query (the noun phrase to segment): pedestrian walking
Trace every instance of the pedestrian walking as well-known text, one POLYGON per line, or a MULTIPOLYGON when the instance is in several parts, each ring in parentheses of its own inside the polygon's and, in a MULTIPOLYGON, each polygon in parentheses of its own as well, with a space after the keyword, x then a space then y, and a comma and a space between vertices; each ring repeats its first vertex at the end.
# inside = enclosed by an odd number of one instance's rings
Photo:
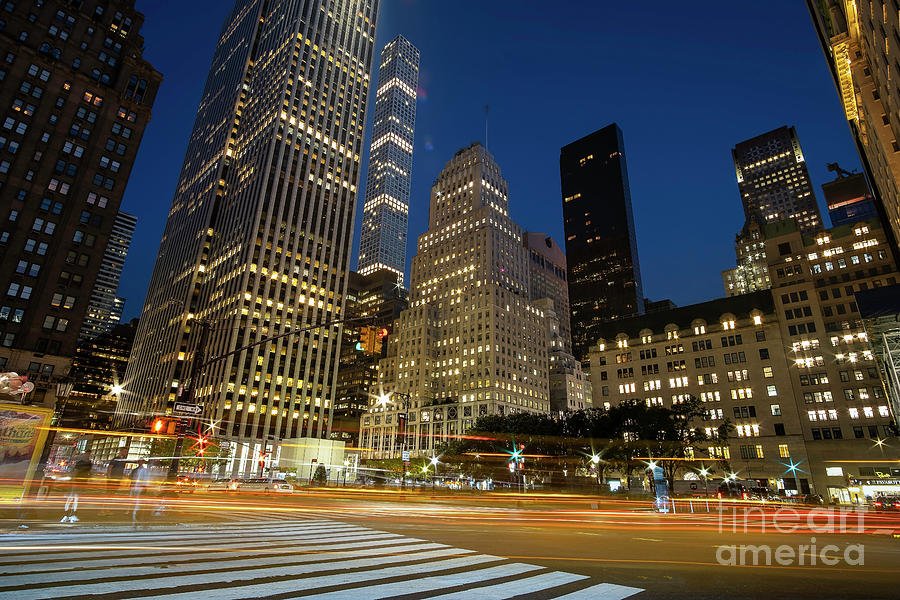
POLYGON ((139 513, 141 509, 141 499, 149 483, 150 473, 145 460, 142 459, 138 461, 137 467, 133 469, 130 475, 131 481, 131 495, 134 499, 134 507, 132 515, 132 520, 133 524, 137 523, 139 513))
POLYGON ((70 470, 71 480, 71 486, 69 494, 66 499, 65 513, 60 523, 77 523, 79 519, 76 514, 78 507, 78 501, 80 492, 87 484, 90 478, 93 465, 90 452, 84 452, 76 461, 70 470))
POLYGON ((121 447, 118 452, 117 456, 111 460, 107 468, 107 490, 111 492, 121 488, 127 461, 128 451, 128 447, 121 447))

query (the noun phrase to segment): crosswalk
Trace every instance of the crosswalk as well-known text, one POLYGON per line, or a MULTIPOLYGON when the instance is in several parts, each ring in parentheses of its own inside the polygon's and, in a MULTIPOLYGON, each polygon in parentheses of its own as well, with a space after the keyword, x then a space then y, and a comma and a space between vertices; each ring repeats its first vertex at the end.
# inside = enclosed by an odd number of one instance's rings
POLYGON ((298 598, 372 600, 386 598, 457 600, 471 599, 486 600, 538 598, 566 600, 622 600, 643 591, 639 588, 598 582, 584 575, 559 571, 443 544, 323 518, 284 516, 278 519, 246 520, 197 526, 166 527, 138 530, 117 528, 0 535, 0 600, 23 600, 93 598, 110 599, 199 599, 298 598))

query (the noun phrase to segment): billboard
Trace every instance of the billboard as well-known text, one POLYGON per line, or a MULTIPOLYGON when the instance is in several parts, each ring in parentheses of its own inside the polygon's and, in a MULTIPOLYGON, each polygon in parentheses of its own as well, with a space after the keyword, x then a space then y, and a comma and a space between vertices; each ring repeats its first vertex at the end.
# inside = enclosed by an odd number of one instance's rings
POLYGON ((0 403, 0 501, 20 498, 24 494, 27 484, 31 479, 38 464, 49 429, 53 411, 45 408, 0 403))

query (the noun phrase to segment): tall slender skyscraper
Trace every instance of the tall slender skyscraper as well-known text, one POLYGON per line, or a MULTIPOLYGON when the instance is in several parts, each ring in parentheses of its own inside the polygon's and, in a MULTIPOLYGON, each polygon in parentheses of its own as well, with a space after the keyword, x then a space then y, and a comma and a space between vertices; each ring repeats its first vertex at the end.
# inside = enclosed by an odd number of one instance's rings
POLYGON ((28 401, 41 404, 55 377, 64 375, 75 352, 111 233, 162 76, 142 56, 144 41, 140 33, 144 15, 134 10, 134 0, 116 0, 101 2, 5 2, 2 15, 0 83, 0 201, 3 210, 0 236, 0 370, 28 372, 38 385, 28 401))
POLYGON ((359 274, 368 275, 380 269, 387 269, 398 273, 400 286, 404 279, 408 225, 408 217, 418 78, 419 51, 402 36, 398 36, 384 47, 381 54, 372 138, 367 176, 358 268, 359 274))
POLYGON ((119 323, 124 305, 124 299, 117 296, 120 278, 137 223, 136 217, 121 211, 116 215, 112 231, 109 237, 95 285, 80 336, 80 340, 93 338, 107 332, 119 323))
POLYGON ((418 238, 418 253, 412 260, 409 308, 401 313, 388 345, 387 357, 379 362, 379 393, 395 394, 387 405, 372 398, 369 411, 362 416, 361 446, 373 449, 375 458, 400 456, 403 445, 414 454, 431 453, 437 445, 468 430, 479 416, 550 411, 547 332, 544 313, 529 298, 529 254, 522 242, 522 231, 508 215, 508 186, 492 156, 479 142, 458 151, 439 175, 431 191, 428 230, 418 238), (408 427, 403 420, 401 415, 408 415, 408 427), (403 404, 407 393, 409 406, 403 404))
POLYGON ((823 225, 813 188, 795 128, 784 126, 737 144, 732 151, 739 190, 746 217, 756 216, 762 224, 771 223, 794 218, 804 233, 822 230, 823 225))
POLYGON ((378 1, 238 0, 224 25, 214 56, 164 233, 128 370, 120 416, 164 414, 185 381, 204 327, 210 327, 205 358, 228 356, 205 369, 195 385, 195 397, 205 405, 205 415, 220 422, 219 434, 238 443, 238 458, 252 462, 257 441, 326 434, 334 391, 342 327, 332 323, 343 316, 378 1), (253 344, 280 334, 290 335, 257 345, 253 344))
POLYGON ((562 148, 560 158, 560 168, 566 251, 573 349, 575 357, 584 362, 588 360, 590 346, 597 342, 596 328, 606 321, 642 313, 644 304, 622 132, 616 124, 612 124, 562 148))

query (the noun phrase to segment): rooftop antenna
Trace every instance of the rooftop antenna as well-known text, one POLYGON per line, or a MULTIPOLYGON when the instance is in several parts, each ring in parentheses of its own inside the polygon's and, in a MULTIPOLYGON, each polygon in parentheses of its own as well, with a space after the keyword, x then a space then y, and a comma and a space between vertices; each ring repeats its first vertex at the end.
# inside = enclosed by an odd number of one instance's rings
POLYGON ((485 105, 485 149, 488 150, 488 125, 489 109, 489 105, 485 105))

